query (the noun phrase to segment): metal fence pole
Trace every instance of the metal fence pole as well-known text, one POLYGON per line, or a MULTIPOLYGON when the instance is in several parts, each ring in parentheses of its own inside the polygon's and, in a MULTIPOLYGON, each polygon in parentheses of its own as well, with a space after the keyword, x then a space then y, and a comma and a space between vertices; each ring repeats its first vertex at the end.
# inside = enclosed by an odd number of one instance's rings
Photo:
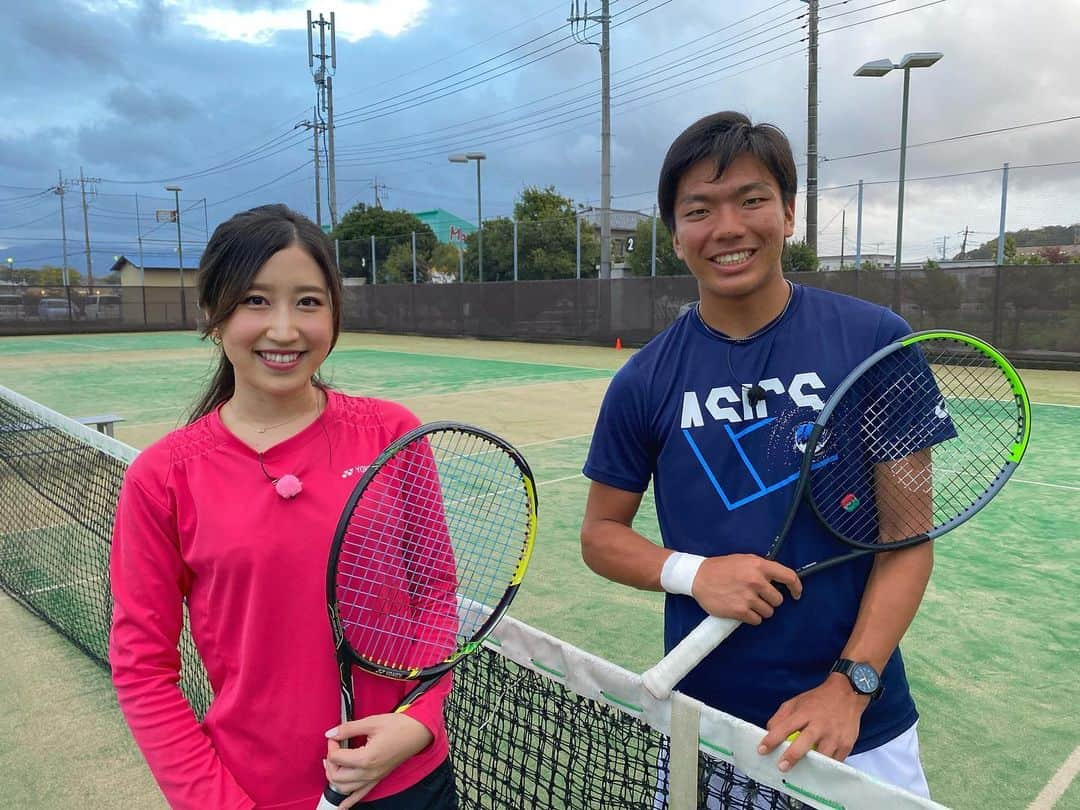
POLYGON ((859 271, 862 261, 862 243, 861 245, 862 235, 863 203, 863 181, 861 178, 858 182, 857 224, 856 229, 855 270, 859 271))
POLYGON ((652 277, 656 277, 657 245, 657 207, 654 203, 653 207, 651 229, 651 253, 650 264, 652 277))
POLYGON ((377 281, 376 250, 375 252, 375 236, 371 235, 370 239, 371 249, 372 271, 371 280, 372 286, 376 285, 377 281))
POLYGON ((581 277, 581 217, 579 212, 576 218, 576 277, 579 281, 581 277))
POLYGON ((411 246, 412 260, 413 284, 417 284, 417 268, 416 245, 416 235, 414 230, 411 234, 411 246))
POLYGON ((518 282, 518 222, 514 220, 512 221, 513 231, 513 280, 518 282))
POLYGON ((1001 201, 996 263, 999 267, 1004 263, 1005 229, 1007 202, 1008 178, 1009 162, 1003 164, 1001 201))

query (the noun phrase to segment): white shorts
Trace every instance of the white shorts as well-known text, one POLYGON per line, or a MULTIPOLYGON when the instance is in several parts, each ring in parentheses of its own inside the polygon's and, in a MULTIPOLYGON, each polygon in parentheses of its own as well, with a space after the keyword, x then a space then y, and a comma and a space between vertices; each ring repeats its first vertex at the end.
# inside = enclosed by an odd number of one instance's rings
POLYGON ((893 739, 875 748, 861 753, 848 756, 844 763, 855 769, 868 774, 883 782, 895 785, 917 795, 929 798, 929 789, 920 761, 916 722, 909 729, 893 739))

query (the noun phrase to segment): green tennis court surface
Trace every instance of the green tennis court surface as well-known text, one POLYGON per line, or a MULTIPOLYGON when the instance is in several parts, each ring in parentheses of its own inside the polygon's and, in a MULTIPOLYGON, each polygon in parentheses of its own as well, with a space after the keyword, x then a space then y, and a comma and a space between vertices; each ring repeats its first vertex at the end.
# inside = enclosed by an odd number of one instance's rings
MULTIPOLYGON (((921 716, 920 734, 927 773, 936 799, 954 808, 1027 808, 1080 745, 1080 681, 1074 668, 1080 657, 1080 624, 1075 597, 1080 581, 1080 374, 1021 370, 1034 399, 1032 447, 1006 490, 977 517, 938 543, 936 569, 923 606, 903 646, 921 716)), ((539 483, 541 521, 536 557, 511 614, 544 631, 638 672, 660 656, 661 597, 614 585, 595 576, 581 563, 577 535, 588 485, 580 473, 599 403, 611 375, 630 353, 590 347, 514 344, 347 334, 328 363, 328 378, 345 392, 394 398, 413 408, 422 419, 451 418, 472 422, 506 436, 526 454, 539 483)), ((212 363, 212 348, 188 334, 158 333, 11 339, 0 342, 1 383, 72 417, 111 410, 124 417, 116 436, 141 448, 182 421, 212 363)), ((119 734, 114 704, 100 698, 102 674, 93 668, 76 681, 40 671, 32 643, 22 638, 19 660, 6 660, 0 686, 0 715, 22 730, 42 723, 42 735, 20 734, 19 745, 0 743, 0 785, 23 783, 25 771, 45 772, 43 763, 58 757, 63 764, 48 771, 60 794, 75 798, 79 779, 48 726, 57 704, 99 720, 103 734, 119 734), (38 696, 27 686, 40 678, 51 692, 38 696)), ((0 613, 0 636, 21 632, 40 641, 33 620, 7 609, 0 613)), ((659 536, 648 495, 635 526, 647 536, 659 536)), ((1057 808, 1080 807, 1080 786, 1066 784, 1057 808)), ((115 806, 152 806, 133 794, 106 794, 115 806)), ((90 768, 110 768, 120 742, 102 742, 102 761, 90 768)), ((138 773, 139 757, 127 741, 128 767, 138 773)), ((80 768, 87 767, 87 751, 79 751, 80 768)))

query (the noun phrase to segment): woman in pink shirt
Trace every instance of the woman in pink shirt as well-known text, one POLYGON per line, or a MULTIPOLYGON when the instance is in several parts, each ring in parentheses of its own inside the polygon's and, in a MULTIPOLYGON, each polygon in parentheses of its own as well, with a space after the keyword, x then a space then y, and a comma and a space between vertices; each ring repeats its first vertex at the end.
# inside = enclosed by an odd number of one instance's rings
POLYGON ((393 713, 409 685, 354 671, 357 721, 341 724, 333 641, 325 613, 325 566, 338 515, 359 475, 388 443, 420 423, 407 409, 390 401, 348 396, 326 387, 317 372, 338 339, 343 291, 329 242, 313 222, 283 206, 273 204, 238 214, 215 229, 199 265, 199 303, 205 319, 204 334, 221 348, 218 368, 187 423, 140 453, 127 472, 117 511, 110 562, 114 607, 109 659, 120 706, 136 740, 170 805, 181 810, 314 810, 327 780, 350 796, 341 806, 399 810, 455 810, 457 802, 443 717, 448 677, 402 713, 393 713), (214 701, 200 724, 179 688, 179 639, 186 604, 193 635, 214 690, 214 701))

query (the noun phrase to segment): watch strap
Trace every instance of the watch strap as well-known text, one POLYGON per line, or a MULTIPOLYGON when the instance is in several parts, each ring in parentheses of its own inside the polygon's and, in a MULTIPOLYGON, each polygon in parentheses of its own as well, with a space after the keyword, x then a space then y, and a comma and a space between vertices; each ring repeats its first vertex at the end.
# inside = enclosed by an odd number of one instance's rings
POLYGON ((867 694, 857 688, 853 679, 852 674, 853 669, 860 664, 871 668, 877 676, 878 684, 877 688, 874 692, 869 694, 871 702, 877 700, 881 695, 883 691, 883 681, 880 673, 870 665, 864 662, 858 662, 850 659, 840 658, 834 662, 830 672, 837 672, 847 677, 854 691, 859 694, 867 694))

